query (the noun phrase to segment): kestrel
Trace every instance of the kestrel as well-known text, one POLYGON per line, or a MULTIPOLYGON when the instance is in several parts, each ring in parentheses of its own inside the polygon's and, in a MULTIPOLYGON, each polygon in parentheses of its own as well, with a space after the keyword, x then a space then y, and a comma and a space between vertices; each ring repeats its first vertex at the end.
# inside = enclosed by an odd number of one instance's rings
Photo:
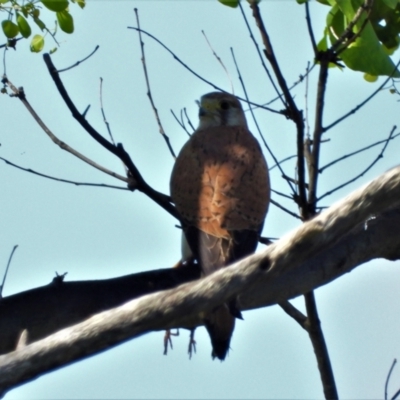
MULTIPOLYGON (((219 269, 247 256, 255 251, 270 201, 270 185, 267 164, 257 141, 248 129, 246 119, 239 100, 234 96, 226 93, 214 92, 202 96, 199 106, 199 126, 179 153, 172 172, 170 186, 172 199, 181 216, 182 228, 193 255, 200 264, 203 276, 209 275, 219 269)), ((236 317, 241 316, 233 300, 228 304, 221 305, 205 316, 204 323, 210 336, 213 349, 212 356, 224 360, 228 351, 236 317)))

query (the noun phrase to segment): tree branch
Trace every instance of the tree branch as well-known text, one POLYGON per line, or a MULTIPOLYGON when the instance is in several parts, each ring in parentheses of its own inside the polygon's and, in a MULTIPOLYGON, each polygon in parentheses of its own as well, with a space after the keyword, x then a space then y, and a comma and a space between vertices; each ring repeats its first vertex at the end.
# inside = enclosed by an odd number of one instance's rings
MULTIPOLYGON (((279 85, 282 91, 285 102, 286 109, 285 115, 289 118, 293 120, 296 126, 297 134, 298 179, 299 181, 298 190, 299 192, 297 202, 301 208, 303 214, 306 209, 307 199, 306 201, 305 176, 305 169, 303 149, 304 133, 304 124, 302 111, 298 109, 291 94, 274 53, 273 47, 261 16, 257 1, 251 0, 249 2, 264 45, 265 46, 264 53, 267 59, 270 63, 276 77, 279 85)), ((302 216, 305 220, 309 217, 306 215, 302 215, 302 216)))
POLYGON ((288 234, 261 253, 249 257, 227 268, 222 269, 205 278, 168 290, 140 297, 118 308, 96 315, 74 327, 65 329, 47 338, 0 357, 0 392, 4 393, 11 388, 61 366, 86 357, 153 330, 160 330, 183 326, 192 327, 202 323, 199 313, 208 311, 236 296, 241 310, 262 307, 278 303, 308 292, 337 278, 357 266, 374 258, 381 257, 392 260, 400 258, 400 233, 398 229, 400 222, 400 166, 379 177, 288 234), (375 219, 369 221, 370 215, 378 215, 375 219))
POLYGON ((124 149, 121 143, 115 146, 98 133, 89 123, 85 118, 84 114, 81 114, 77 109, 66 90, 61 80, 57 70, 52 62, 49 54, 44 54, 43 57, 49 72, 54 81, 59 92, 73 116, 92 138, 113 154, 119 158, 129 170, 129 186, 131 190, 138 190, 145 194, 172 215, 178 219, 180 219, 178 212, 172 204, 169 197, 151 188, 144 179, 128 154, 124 149))
POLYGON ((159 116, 158 111, 155 105, 151 91, 149 78, 147 68, 145 55, 144 48, 144 43, 142 39, 142 36, 140 28, 140 23, 138 9, 134 8, 135 15, 138 28, 139 28, 138 33, 142 57, 141 58, 145 79, 147 90, 147 95, 154 113, 156 121, 158 125, 159 129, 159 133, 162 135, 173 158, 176 159, 176 156, 171 144, 169 138, 166 134, 161 122, 161 120, 159 116))
POLYGON ((314 292, 312 291, 304 295, 307 312, 306 328, 312 343, 321 377, 325 398, 331 400, 339 399, 337 391, 333 372, 327 347, 322 330, 315 300, 314 292))

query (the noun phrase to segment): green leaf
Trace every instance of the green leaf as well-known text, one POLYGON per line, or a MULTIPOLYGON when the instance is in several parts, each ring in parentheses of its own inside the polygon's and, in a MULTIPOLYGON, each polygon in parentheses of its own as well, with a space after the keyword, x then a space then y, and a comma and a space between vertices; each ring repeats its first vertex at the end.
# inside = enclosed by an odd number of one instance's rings
POLYGON ((378 76, 368 74, 367 72, 365 75, 364 73, 364 79, 368 82, 372 83, 377 81, 378 80, 378 76))
POLYGON ((5 4, 10 1, 8 0, 0 0, 0 4, 5 4))
POLYGON ((385 51, 378 39, 370 23, 368 21, 360 37, 345 50, 341 53, 341 57, 348 67, 354 70, 365 72, 371 75, 390 75, 394 73, 393 77, 400 77, 399 71, 395 70, 395 65, 385 51))
POLYGON ((307 3, 308 0, 296 0, 298 4, 302 4, 307 3))
POLYGON ((73 3, 77 3, 80 7, 82 10, 86 5, 86 0, 71 0, 73 3))
POLYGON ((2 29, 6 37, 10 39, 15 37, 18 35, 19 31, 19 29, 17 25, 11 21, 9 20, 6 20, 2 21, 2 29))
POLYGON ((325 27, 324 33, 322 39, 318 42, 317 47, 318 51, 326 51, 328 48, 328 39, 327 30, 325 27))
POLYGON ((22 12, 25 17, 26 18, 27 18, 29 14, 28 13, 27 7, 23 7, 25 6, 21 7, 20 11, 22 12))
POLYGON ((42 31, 46 28, 46 26, 43 21, 38 18, 34 18, 34 21, 39 27, 42 31))
POLYGON ((30 48, 32 52, 38 53, 43 49, 44 45, 44 37, 40 35, 35 35, 32 39, 31 43, 30 48))
POLYGON ((388 7, 394 10, 394 8, 395 10, 398 3, 398 0, 382 0, 388 7))
POLYGON ((17 13, 16 18, 19 30, 21 34, 24 38, 28 38, 31 34, 31 29, 29 24, 27 21, 21 14, 17 13))
POLYGON ((57 47, 55 47, 49 51, 49 53, 50 55, 56 52, 57 51, 57 47))
POLYGON ((73 17, 71 15, 68 11, 62 11, 56 13, 57 18, 60 28, 65 32, 70 34, 73 33, 74 29, 73 17))
POLYGON ((42 0, 43 5, 50 10, 56 12, 61 12, 67 9, 67 8, 69 4, 68 0, 42 0))
MULTIPOLYGON (((400 72, 395 69, 395 65, 387 54, 386 50, 379 40, 370 22, 367 22, 359 37, 352 43, 344 51, 340 52, 340 57, 348 68, 363 72, 375 76, 394 74, 393 77, 400 77, 400 72)), ((337 0, 337 5, 332 8, 327 17, 327 24, 330 41, 333 45, 347 27, 347 21, 351 21, 355 14, 360 0, 352 0, 357 3, 353 9, 352 1, 344 0, 337 0)), ((361 18, 354 30, 357 31, 364 25, 365 18, 361 18)), ((397 45, 396 41, 393 45, 397 45)))
POLYGON ((240 0, 218 0, 220 3, 226 6, 234 8, 238 7, 239 3, 240 0))

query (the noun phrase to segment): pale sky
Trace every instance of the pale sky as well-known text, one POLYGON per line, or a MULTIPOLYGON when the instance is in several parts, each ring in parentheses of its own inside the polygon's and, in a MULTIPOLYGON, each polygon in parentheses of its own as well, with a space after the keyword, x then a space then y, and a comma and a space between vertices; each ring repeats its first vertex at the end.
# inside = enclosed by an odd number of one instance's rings
MULTIPOLYGON (((137 33, 126 28, 136 25, 133 7, 139 8, 142 27, 162 41, 196 72, 225 90, 230 91, 229 79, 214 57, 201 32, 205 31, 214 49, 227 67, 237 95, 244 96, 229 50, 233 47, 250 99, 261 104, 275 96, 261 66, 239 10, 225 7, 213 0, 181 1, 89 1, 84 12, 72 4, 71 11, 75 20, 75 34, 58 34, 61 46, 52 58, 58 68, 66 67, 85 57, 99 44, 101 48, 93 57, 78 67, 61 75, 74 102, 82 112, 90 103, 88 119, 102 134, 107 135, 99 107, 99 77, 103 78, 103 98, 106 115, 116 141, 122 142, 146 180, 157 190, 168 193, 173 160, 159 133, 146 93, 137 33)), ((8 393, 5 399, 126 398, 294 398, 322 398, 323 394, 315 358, 307 334, 277 306, 244 313, 244 320, 237 323, 231 345, 232 349, 225 362, 211 361, 211 346, 204 327, 196 330, 197 353, 190 361, 187 354, 189 332, 182 329, 167 357, 163 355, 163 332, 151 333, 95 356, 41 377, 8 393)), ((3 292, 5 296, 48 284, 56 273, 68 272, 66 280, 105 279, 174 265, 180 256, 180 233, 174 226, 176 221, 141 193, 89 187, 78 187, 44 179, 0 163, 1 198, 0 219, 0 276, 14 244, 19 245, 3 292)), ((340 398, 382 399, 386 376, 393 359, 400 356, 400 315, 398 262, 376 260, 315 291, 340 398)), ((64 179, 123 185, 93 169, 55 146, 40 129, 18 100, 2 95, 1 106, 0 156, 22 166, 64 179)), ((7 77, 17 86, 23 86, 33 107, 59 138, 105 167, 124 175, 122 164, 94 142, 71 117, 49 76, 41 56, 29 52, 28 43, 20 42, 17 51, 7 51, 7 77)), ((185 106, 193 123, 197 125, 197 107, 195 100, 214 89, 191 74, 151 39, 144 37, 147 63, 153 96, 165 129, 175 150, 179 150, 188 137, 171 115, 170 108, 178 114, 185 106)), ((321 165, 388 136, 393 125, 398 124, 398 98, 383 90, 371 103, 326 134, 328 141, 322 146, 321 165)), ((264 0, 261 4, 262 13, 287 82, 295 82, 313 56, 305 24, 304 9, 293 0, 264 0)), ((380 84, 367 84, 358 72, 330 70, 324 123, 329 124, 358 104, 380 84)), ((259 110, 256 115, 264 136, 279 160, 295 153, 295 126, 281 116, 259 110)), ((379 155, 380 147, 375 148, 326 170, 320 177, 319 195, 365 169, 379 155)), ((321 205, 328 206, 398 163, 399 142, 393 141, 378 164, 360 180, 324 199, 321 205)), ((299 221, 272 206, 266 220, 264 236, 279 237, 299 225, 299 221)), ((320 37, 328 8, 314 2, 311 7, 316 37, 320 37)), ((309 78, 308 117, 312 129, 317 69, 309 78)), ((287 193, 288 187, 275 168, 271 173, 272 188, 287 193)), ((304 83, 294 91, 299 107, 304 109, 306 87, 304 83)), ((394 369, 389 393, 393 394, 400 386, 400 370, 394 369)), ((247 3, 242 3, 257 40, 258 36, 247 3)), ((295 176, 295 162, 283 164, 288 175, 295 176)), ((294 204, 275 195, 274 199, 296 212, 294 204)), ((259 137, 251 117, 247 115, 250 129, 259 137)), ((297 298, 292 302, 303 310, 303 298, 297 298)), ((266 153, 268 164, 274 165, 270 155, 266 153)), ((54 46, 47 37, 48 50, 54 46)))

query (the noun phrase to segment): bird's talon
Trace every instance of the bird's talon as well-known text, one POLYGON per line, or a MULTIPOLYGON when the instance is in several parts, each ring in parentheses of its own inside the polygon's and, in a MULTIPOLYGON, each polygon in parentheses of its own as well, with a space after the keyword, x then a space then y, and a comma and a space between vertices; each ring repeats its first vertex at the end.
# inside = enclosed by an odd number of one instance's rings
POLYGON ((191 359, 193 352, 196 353, 196 342, 194 338, 194 335, 195 329, 192 329, 190 333, 190 337, 188 349, 189 359, 191 359))

